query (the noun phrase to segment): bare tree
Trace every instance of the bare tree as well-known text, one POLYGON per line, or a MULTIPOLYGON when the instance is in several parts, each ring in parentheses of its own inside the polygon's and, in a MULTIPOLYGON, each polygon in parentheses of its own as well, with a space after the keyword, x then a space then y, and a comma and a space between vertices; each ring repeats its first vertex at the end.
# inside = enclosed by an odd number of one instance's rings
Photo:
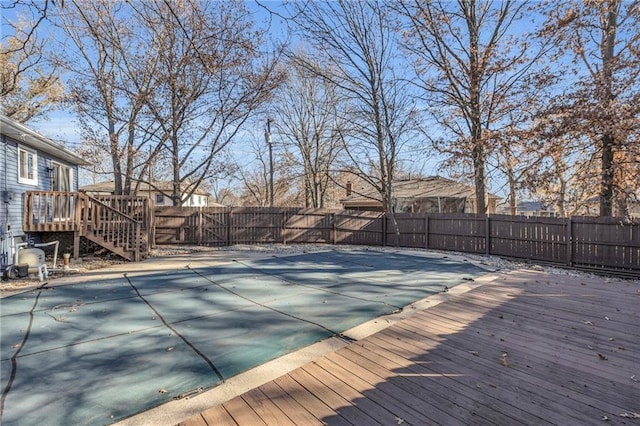
POLYGON ((21 50, 30 51, 29 45, 36 42, 38 28, 47 20, 49 15, 54 8, 64 6, 64 0, 5 0, 0 3, 0 12, 3 10, 26 10, 30 11, 31 17, 31 24, 27 27, 22 28, 20 32, 22 32, 21 42, 14 45, 7 51, 10 53, 15 53, 21 50))
POLYGON ((156 71, 157 85, 147 98, 147 105, 160 129, 158 134, 164 150, 169 154, 172 173, 173 191, 170 195, 175 205, 179 205, 205 181, 211 177, 216 168, 216 158, 232 141, 254 111, 268 99, 270 91, 280 79, 275 61, 260 62, 260 45, 262 33, 253 30, 250 15, 242 2, 206 3, 189 0, 172 2, 156 0, 136 4, 135 11, 150 38, 154 40, 153 53, 159 61, 156 71))
POLYGON ((270 206, 293 206, 302 205, 304 194, 296 185, 300 181, 293 166, 294 161, 292 157, 286 153, 274 150, 274 175, 273 192, 271 192, 269 155, 267 146, 256 138, 251 141, 251 154, 244 157, 250 157, 252 161, 244 165, 235 165, 241 184, 238 199, 242 205, 263 207, 270 206), (273 201, 270 200, 273 195, 273 201))
MULTIPOLYGON (((21 122, 25 122, 42 116, 54 109, 58 108, 63 98, 63 86, 59 76, 59 69, 49 63, 47 48, 51 41, 51 36, 44 38, 39 37, 36 30, 39 21, 19 19, 15 22, 3 22, 3 36, 0 51, 0 95, 3 114, 21 122)), ((37 19, 41 18, 38 14, 37 19)))
POLYGON ((561 126, 566 132, 582 135, 591 141, 593 155, 599 158, 600 182, 600 216, 625 215, 629 190, 637 186, 637 182, 630 182, 624 172, 631 170, 639 152, 637 141, 639 124, 640 101, 640 2, 616 0, 594 1, 579 1, 567 0, 549 11, 546 35, 556 42, 559 62, 567 65, 561 71, 566 77, 563 91, 554 100, 549 109, 552 115, 562 114, 565 119, 561 126))
POLYGON ((72 74, 70 98, 78 114, 80 123, 87 143, 108 153, 110 160, 110 171, 114 180, 116 194, 130 194, 144 175, 150 159, 159 152, 158 145, 150 150, 146 148, 154 139, 154 125, 149 119, 149 114, 145 114, 147 94, 154 88, 156 67, 155 57, 148 47, 146 39, 138 37, 135 31, 138 27, 126 7, 121 4, 106 0, 68 0, 55 18, 68 37, 72 48, 64 49, 67 55, 62 65, 72 74))
POLYGON ((406 47, 413 57, 419 85, 432 117, 439 123, 444 134, 435 145, 441 152, 449 154, 453 162, 462 163, 468 160, 472 169, 476 195, 476 212, 486 214, 487 202, 487 159, 494 149, 496 141, 495 133, 510 125, 510 117, 519 117, 512 112, 527 101, 523 96, 527 74, 546 50, 545 45, 535 46, 525 38, 517 38, 514 29, 529 10, 526 1, 438 0, 426 2, 415 0, 403 0, 397 8, 407 23, 404 34, 406 47))
POLYGON ((158 172, 151 170, 163 159, 174 187, 169 195, 175 205, 179 205, 220 170, 223 151, 256 108, 268 98, 269 92, 279 81, 276 62, 261 62, 260 51, 261 32, 253 31, 250 16, 242 2, 204 3, 193 0, 175 1, 158 0, 136 3, 119 3, 108 1, 68 0, 58 19, 73 43, 72 56, 67 63, 74 73, 72 94, 88 140, 101 142, 110 155, 117 194, 135 192, 140 182, 148 182, 153 188, 158 172))
MULTIPOLYGON (((329 81, 318 76, 316 72, 308 71, 307 66, 313 63, 312 55, 298 51, 295 55, 297 59, 290 62, 288 78, 278 91, 274 100, 276 115, 275 124, 285 150, 289 151, 303 180, 306 207, 321 208, 325 206, 325 197, 332 181, 332 171, 336 166, 336 160, 340 151, 340 144, 337 130, 340 126, 337 109, 340 99, 338 88, 329 81), (305 66, 301 66, 298 61, 304 62, 305 66)), ((316 63, 314 69, 320 70, 320 65, 316 63)))
POLYGON ((365 180, 379 192, 384 212, 393 212, 392 184, 402 146, 410 136, 413 129, 414 109, 406 91, 406 82, 396 74, 398 48, 389 11, 380 2, 339 0, 325 3, 314 2, 293 4, 293 19, 300 33, 318 52, 318 59, 311 61, 303 57, 297 58, 297 63, 309 72, 339 88, 343 95, 343 100, 338 113, 342 125, 334 130, 343 142, 345 155, 349 163, 342 167, 365 180), (326 65, 317 68, 318 61, 326 65))

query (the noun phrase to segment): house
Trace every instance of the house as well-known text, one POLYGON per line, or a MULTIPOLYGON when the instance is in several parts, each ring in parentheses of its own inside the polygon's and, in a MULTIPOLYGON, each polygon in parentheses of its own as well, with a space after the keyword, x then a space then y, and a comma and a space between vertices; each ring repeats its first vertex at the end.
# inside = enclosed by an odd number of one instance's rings
MULTIPOLYGON (((542 201, 521 201, 516 206, 516 215, 523 216, 552 217, 557 217, 558 213, 554 206, 546 206, 542 201)), ((507 215, 511 215, 511 207, 507 204, 503 204, 498 207, 498 213, 507 215)))
MULTIPOLYGON (((459 182, 439 176, 397 180, 392 183, 392 194, 394 207, 396 212, 432 213, 475 213, 475 200, 476 200, 474 188, 459 182)), ((340 200, 344 209, 382 211, 382 204, 379 193, 373 189, 363 189, 355 192, 349 182, 347 187, 347 196, 340 200)), ((497 204, 501 198, 488 192, 488 213, 495 213, 497 204)))
MULTIPOLYGON (((151 185, 147 183, 140 182, 137 193, 140 196, 151 198, 154 202, 156 206, 173 206, 171 195, 173 191, 173 184, 169 181, 158 181, 151 185)), ((221 205, 210 201, 210 194, 205 190, 198 188, 193 194, 184 200, 183 206, 188 207, 221 207, 221 205)), ((108 181, 82 186, 79 190, 93 196, 108 195, 114 195, 115 189, 115 185, 114 181, 108 181)))
MULTIPOLYGON (((22 227, 23 221, 23 194, 28 191, 53 191, 72 192, 78 189, 78 167, 90 164, 82 158, 60 145, 30 129, 24 125, 3 115, 0 115, 0 195, 0 265, 5 266, 11 261, 7 258, 12 239, 21 239, 25 234, 22 227)), ((61 213, 66 206, 53 204, 48 207, 48 214, 61 213)))
MULTIPOLYGON (((575 214, 582 216, 599 216, 600 210, 600 196, 594 196, 584 201, 575 214)), ((626 204, 626 214, 629 218, 637 220, 640 219, 640 201, 638 201, 637 195, 632 194, 626 204)), ((619 211, 621 210, 615 202, 614 205, 614 216, 624 216, 625 214, 619 211)))

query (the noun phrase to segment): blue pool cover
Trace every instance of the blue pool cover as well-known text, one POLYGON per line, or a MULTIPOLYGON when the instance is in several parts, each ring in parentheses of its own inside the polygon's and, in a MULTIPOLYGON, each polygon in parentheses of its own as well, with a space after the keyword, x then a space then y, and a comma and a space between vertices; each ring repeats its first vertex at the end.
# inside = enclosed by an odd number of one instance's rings
POLYGON ((46 287, 0 299, 0 375, 2 390, 2 425, 79 424, 109 424, 174 399, 218 385, 225 379, 300 348, 335 335, 376 317, 398 311, 405 306, 487 272, 467 262, 395 252, 359 250, 332 250, 292 256, 233 262, 224 265, 192 267, 161 273, 122 274, 120 278, 54 287, 46 287))

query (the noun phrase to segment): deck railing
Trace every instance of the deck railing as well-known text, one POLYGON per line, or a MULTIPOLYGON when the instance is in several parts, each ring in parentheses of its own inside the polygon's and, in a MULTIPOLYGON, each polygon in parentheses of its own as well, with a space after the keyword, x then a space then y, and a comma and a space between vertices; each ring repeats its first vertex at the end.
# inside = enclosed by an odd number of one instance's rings
POLYGON ((149 240, 150 230, 152 226, 152 210, 149 199, 142 197, 108 196, 92 197, 84 193, 68 192, 32 191, 25 193, 23 201, 23 231, 28 232, 74 232, 124 257, 134 261, 140 260, 148 251, 150 247, 149 240))

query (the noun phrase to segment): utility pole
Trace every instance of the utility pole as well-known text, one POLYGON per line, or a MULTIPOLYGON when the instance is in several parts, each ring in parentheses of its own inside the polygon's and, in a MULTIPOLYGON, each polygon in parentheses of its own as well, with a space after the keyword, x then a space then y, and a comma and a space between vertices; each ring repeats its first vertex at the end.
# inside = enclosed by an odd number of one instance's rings
POLYGON ((274 207, 274 173, 273 152, 270 125, 273 120, 270 118, 268 118, 265 133, 265 138, 268 149, 269 155, 269 183, 268 187, 269 199, 269 207, 274 207))

